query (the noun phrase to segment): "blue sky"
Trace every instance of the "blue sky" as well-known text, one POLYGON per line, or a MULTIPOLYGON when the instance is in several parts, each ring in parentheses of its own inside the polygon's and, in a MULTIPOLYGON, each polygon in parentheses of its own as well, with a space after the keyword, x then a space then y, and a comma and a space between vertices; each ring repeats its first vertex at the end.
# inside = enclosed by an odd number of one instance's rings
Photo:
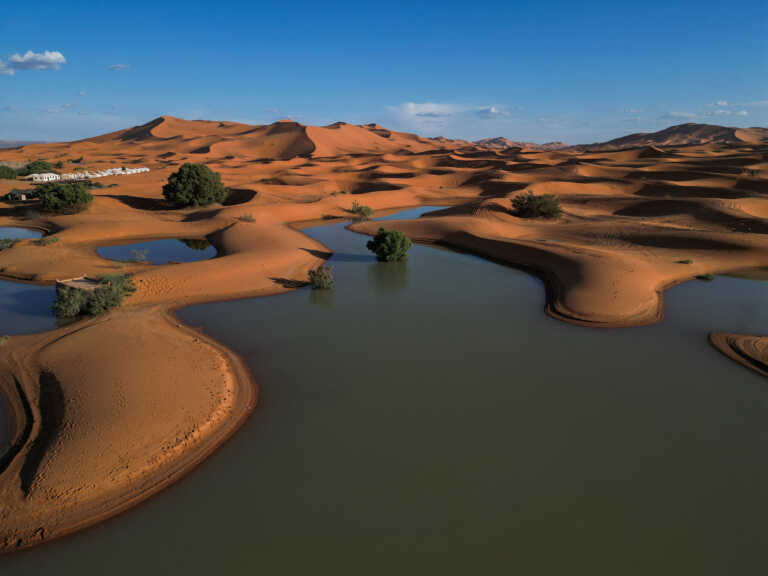
POLYGON ((4 6, 0 27, 0 139, 66 140, 86 137, 142 123, 160 115, 264 123, 287 117, 309 124, 377 122, 394 129, 472 139, 502 135, 516 140, 590 142, 688 121, 741 126, 768 125, 768 3, 764 0, 719 1, 571 2, 291 2, 113 2, 40 0, 4 6))

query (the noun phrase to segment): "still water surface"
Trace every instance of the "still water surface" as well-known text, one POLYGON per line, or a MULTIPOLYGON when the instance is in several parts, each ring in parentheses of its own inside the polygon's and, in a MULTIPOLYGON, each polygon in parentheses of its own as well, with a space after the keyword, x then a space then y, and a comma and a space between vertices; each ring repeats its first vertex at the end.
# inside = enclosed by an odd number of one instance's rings
MULTIPOLYGON (((544 286, 533 276, 471 256, 415 245, 406 264, 378 264, 365 249, 366 238, 334 225, 306 230, 334 251, 335 291, 299 290, 285 295, 196 306, 179 311, 182 321, 200 327, 242 355, 261 383, 261 401, 253 417, 235 437, 188 478, 146 504, 96 528, 31 551, 0 558, 2 576, 50 574, 356 574, 753 574, 764 565, 768 539, 768 386, 765 380, 711 349, 706 338, 710 330, 766 333, 768 283, 727 277, 677 286, 666 294, 666 319, 657 326, 602 331, 569 325, 544 316, 544 286)), ((401 213, 399 218, 417 217, 421 210, 401 213)))
POLYGON ((120 261, 144 261, 157 265, 167 264, 173 262, 179 263, 199 261, 213 258, 217 253, 216 249, 205 239, 175 239, 171 238, 120 245, 107 246, 98 248, 97 253, 104 258, 120 261))

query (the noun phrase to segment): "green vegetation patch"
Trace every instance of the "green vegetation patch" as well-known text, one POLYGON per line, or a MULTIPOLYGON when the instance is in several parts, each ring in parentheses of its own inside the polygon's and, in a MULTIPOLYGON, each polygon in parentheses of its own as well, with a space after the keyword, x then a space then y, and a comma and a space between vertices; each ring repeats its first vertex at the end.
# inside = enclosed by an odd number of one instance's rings
POLYGON ((34 241, 34 244, 40 246, 48 246, 59 242, 59 238, 55 236, 46 236, 34 241))
POLYGON ((0 179, 17 179, 17 171, 13 168, 9 166, 5 165, 0 165, 0 179))
POLYGON ((93 197, 82 182, 65 183, 57 182, 51 182, 38 185, 35 190, 42 202, 42 210, 46 212, 61 213, 73 213, 78 212, 88 207, 93 200, 93 197))
POLYGON ((63 285, 57 285, 57 298, 53 307, 54 314, 60 318, 73 318, 83 315, 89 315, 93 316, 101 314, 112 308, 119 307, 125 298, 135 291, 135 285, 130 274, 105 275, 99 279, 99 286, 92 290, 85 290, 63 285))
POLYGON ((18 241, 18 239, 12 238, 0 238, 0 251, 13 247, 18 241))
POLYGON ((559 197, 551 194, 547 194, 538 196, 530 192, 517 195, 512 200, 512 207, 515 215, 522 218, 543 218, 552 219, 559 218, 562 213, 559 197))
POLYGON ((394 230, 386 230, 380 227, 377 233, 372 240, 367 241, 367 248, 376 254, 378 260, 382 262, 389 262, 406 260, 409 251, 412 245, 412 241, 404 233, 394 230))
POLYGON ((373 209, 368 206, 359 204, 357 201, 353 201, 352 207, 350 211, 357 216, 362 219, 366 219, 370 218, 373 213, 373 209))
POLYGON ((167 184, 163 186, 163 196, 177 207, 196 206, 202 206, 214 203, 221 203, 227 198, 227 188, 222 184, 220 174, 213 171, 203 164, 184 163, 179 170, 170 175, 167 184))
POLYGON ((326 265, 322 265, 309 271, 309 279, 312 289, 331 289, 334 285, 334 281, 332 267, 326 265))
POLYGON ((26 176, 32 174, 43 173, 47 173, 54 172, 54 166, 50 163, 45 160, 40 159, 31 162, 27 164, 18 172, 20 176, 26 176))

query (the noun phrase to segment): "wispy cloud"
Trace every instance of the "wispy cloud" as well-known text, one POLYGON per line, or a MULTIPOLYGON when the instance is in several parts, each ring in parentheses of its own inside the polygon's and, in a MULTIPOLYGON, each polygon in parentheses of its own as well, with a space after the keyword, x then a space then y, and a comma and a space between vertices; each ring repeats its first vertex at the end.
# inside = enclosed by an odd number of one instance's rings
POLYGON ((131 65, 125 64, 115 64, 108 66, 108 70, 113 71, 124 71, 129 69, 131 65))
POLYGON ((738 116, 748 116, 748 114, 749 114, 747 110, 740 110, 736 112, 737 117, 738 116))
POLYGON ((691 112, 671 111, 662 116, 663 119, 694 119, 699 117, 698 113, 691 112))
POLYGON ((724 100, 720 99, 722 100, 718 100, 715 102, 715 106, 722 107, 727 107, 729 104, 727 100, 724 100))
POLYGON ((15 71, 46 70, 56 70, 60 69, 62 65, 66 63, 66 59, 60 51, 46 51, 39 53, 28 51, 22 55, 17 53, 10 56, 6 65, 0 60, 0 73, 8 75, 13 75, 15 71))

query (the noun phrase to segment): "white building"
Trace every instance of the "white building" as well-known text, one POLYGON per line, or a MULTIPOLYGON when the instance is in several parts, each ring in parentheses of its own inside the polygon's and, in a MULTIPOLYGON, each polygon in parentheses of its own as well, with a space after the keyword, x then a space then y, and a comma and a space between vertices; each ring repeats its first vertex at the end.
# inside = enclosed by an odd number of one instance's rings
POLYGON ((56 181, 60 180, 62 178, 58 174, 52 173, 40 173, 36 174, 31 175, 33 182, 38 183, 56 181))

